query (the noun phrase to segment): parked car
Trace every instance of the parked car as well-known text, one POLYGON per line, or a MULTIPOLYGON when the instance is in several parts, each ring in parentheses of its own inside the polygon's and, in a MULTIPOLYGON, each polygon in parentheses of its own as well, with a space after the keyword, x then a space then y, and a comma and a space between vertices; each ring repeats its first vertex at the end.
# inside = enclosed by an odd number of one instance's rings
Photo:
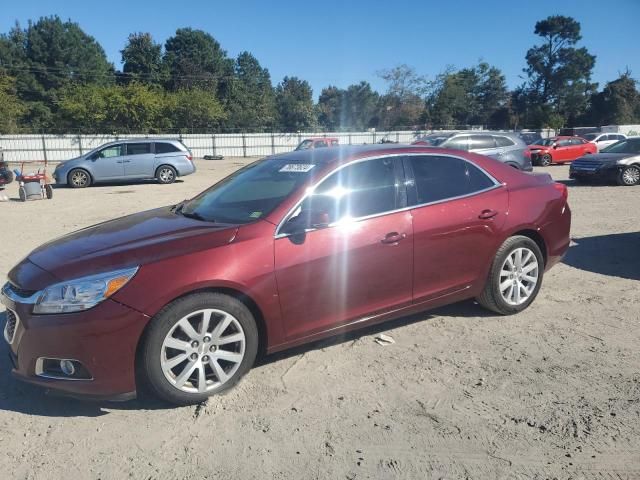
POLYGON ((177 177, 188 175, 194 173, 196 169, 192 159, 192 154, 186 146, 177 140, 149 139, 134 139, 107 143, 79 157, 59 163, 54 171, 53 176, 57 184, 78 188, 87 187, 95 183, 128 180, 155 179, 160 183, 165 184, 173 183, 177 177))
POLYGON ((582 138, 595 145, 599 151, 619 141, 623 140, 627 138, 625 134, 611 133, 591 133, 583 135, 582 134, 582 138))
POLYGON ((433 133, 422 137, 413 142, 413 145, 419 145, 468 151, 492 157, 512 167, 526 171, 532 171, 532 165, 529 152, 525 143, 517 134, 504 132, 470 131, 472 132, 451 132, 433 133))
POLYGON ((593 154, 597 153, 597 147, 580 137, 570 137, 558 136, 543 140, 539 145, 530 145, 532 163, 543 166, 548 166, 555 162, 560 164, 573 161, 587 154, 593 154))
POLYGON ((538 132, 518 132, 519 137, 528 145, 540 143, 543 139, 540 133, 538 132))
POLYGON ((139 379, 161 398, 176 404, 192 404, 233 386, 252 365, 258 351, 274 352, 422 310, 472 298, 496 314, 514 314, 528 307, 539 292, 545 271, 561 260, 569 245, 570 215, 566 187, 545 174, 528 175, 490 158, 465 152, 419 146, 373 145, 292 152, 267 158, 239 170, 189 201, 120 218, 72 233, 37 248, 11 270, 0 297, 8 309, 4 336, 9 344, 14 375, 22 380, 70 394, 124 399, 133 396, 139 379))
POLYGON ((579 182, 595 180, 615 180, 619 185, 630 186, 640 184, 640 137, 630 137, 605 148, 600 153, 579 159, 573 162, 570 167, 570 177, 579 182))
POLYGON ((339 139, 332 137, 312 137, 304 140, 298 145, 294 151, 304 150, 311 149, 319 148, 334 147, 339 145, 339 139))

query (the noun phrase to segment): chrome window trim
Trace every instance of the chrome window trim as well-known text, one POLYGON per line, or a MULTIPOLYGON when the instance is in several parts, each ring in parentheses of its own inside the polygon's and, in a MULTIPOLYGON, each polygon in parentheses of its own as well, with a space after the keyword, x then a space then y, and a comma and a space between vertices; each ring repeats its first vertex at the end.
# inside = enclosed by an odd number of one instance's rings
MULTIPOLYGON (((333 170, 323 177, 311 187, 310 186, 305 194, 287 213, 278 224, 274 235, 274 239, 285 238, 291 236, 291 234, 279 232, 282 227, 300 205, 305 200, 314 193, 315 189, 330 176, 344 168, 361 162, 385 158, 423 156, 442 157, 448 157, 461 160, 477 168, 493 182, 493 185, 484 189, 463 195, 457 196, 410 206, 351 219, 352 222, 357 222, 396 213, 456 200, 473 196, 483 193, 505 186, 505 184, 500 182, 488 172, 480 166, 462 157, 451 154, 436 154, 428 152, 413 152, 409 153, 398 153, 358 159, 352 161, 344 164, 333 170)), ((329 224, 321 229, 334 227, 341 222, 337 221, 329 224)), ((312 232, 320 228, 305 229, 305 233, 312 232)))

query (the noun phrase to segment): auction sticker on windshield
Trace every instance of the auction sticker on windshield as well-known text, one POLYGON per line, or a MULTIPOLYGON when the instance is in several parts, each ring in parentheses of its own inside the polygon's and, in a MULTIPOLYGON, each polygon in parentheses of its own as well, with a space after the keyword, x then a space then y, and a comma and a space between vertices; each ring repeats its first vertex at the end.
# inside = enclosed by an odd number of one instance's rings
POLYGON ((286 164, 278 171, 281 172, 287 172, 304 173, 308 172, 313 168, 316 166, 312 164, 286 164))

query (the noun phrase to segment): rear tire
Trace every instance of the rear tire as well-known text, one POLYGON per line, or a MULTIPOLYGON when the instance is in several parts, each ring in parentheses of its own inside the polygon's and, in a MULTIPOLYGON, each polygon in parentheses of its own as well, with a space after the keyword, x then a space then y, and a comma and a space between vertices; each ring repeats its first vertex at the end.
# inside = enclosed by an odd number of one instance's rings
POLYGON ((44 186, 46 198, 48 199, 52 199, 53 195, 53 190, 51 185, 49 184, 47 184, 44 186))
POLYGON ((502 315, 511 315, 522 311, 528 307, 536 297, 542 284, 544 269, 544 260, 541 250, 533 240, 525 236, 517 235, 507 239, 498 249, 493 262, 483 291, 476 299, 478 303, 487 309, 502 315), (518 265, 518 252, 520 252, 520 265, 518 265), (535 283, 529 279, 535 278, 535 283))
POLYGON ((25 202, 26 202, 27 197, 26 193, 26 189, 24 187, 20 186, 18 190, 20 201, 25 202))
POLYGON ((636 165, 631 165, 621 169, 618 175, 617 182, 619 185, 626 186, 632 186, 640 184, 640 166, 636 165))
POLYGON ((73 188, 85 188, 91 185, 92 181, 90 174, 86 171, 78 168, 70 171, 67 178, 67 183, 73 188))
POLYGON ((197 293, 176 300, 160 311, 150 323, 143 340, 139 360, 143 378, 154 393, 163 400, 176 405, 187 405, 201 403, 210 396, 232 388, 251 367, 256 359, 258 344, 258 330, 252 314, 246 306, 234 297, 218 293, 197 293))
POLYGON ((175 182, 177 175, 176 169, 169 165, 162 165, 157 169, 156 173, 156 177, 157 181, 161 184, 170 184, 175 182))

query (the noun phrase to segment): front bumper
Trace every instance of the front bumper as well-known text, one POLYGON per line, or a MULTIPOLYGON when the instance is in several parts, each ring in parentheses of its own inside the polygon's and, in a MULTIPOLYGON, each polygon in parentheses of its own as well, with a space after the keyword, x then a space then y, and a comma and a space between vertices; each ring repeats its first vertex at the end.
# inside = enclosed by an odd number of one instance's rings
POLYGON ((3 304, 17 316, 15 331, 10 346, 10 356, 13 367, 12 374, 20 380, 75 396, 85 396, 93 398, 131 398, 136 390, 135 371, 135 359, 138 342, 149 318, 145 315, 110 299, 87 311, 67 314, 32 315, 32 305, 20 303, 4 295, 0 295, 3 304), (43 377, 37 370, 37 362, 40 357, 59 359, 73 359, 79 361, 90 372, 91 379, 86 380, 43 377))
POLYGON ((569 175, 570 179, 582 179, 586 180, 590 179, 597 180, 614 180, 619 172, 620 166, 616 164, 592 164, 582 165, 574 163, 570 166, 569 175))

